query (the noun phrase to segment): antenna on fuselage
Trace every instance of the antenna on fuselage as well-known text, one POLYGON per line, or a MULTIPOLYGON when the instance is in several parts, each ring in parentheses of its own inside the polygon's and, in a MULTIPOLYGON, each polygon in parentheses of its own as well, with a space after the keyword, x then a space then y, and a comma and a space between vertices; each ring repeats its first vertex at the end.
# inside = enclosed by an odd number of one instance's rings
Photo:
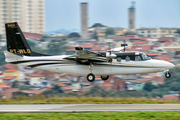
POLYGON ((112 51, 111 48, 111 44, 110 46, 111 43, 109 41, 109 51, 111 56, 112 51))
POLYGON ((121 47, 124 47, 124 53, 125 51, 126 46, 129 46, 125 43, 127 42, 124 40, 124 44, 121 44, 121 47))

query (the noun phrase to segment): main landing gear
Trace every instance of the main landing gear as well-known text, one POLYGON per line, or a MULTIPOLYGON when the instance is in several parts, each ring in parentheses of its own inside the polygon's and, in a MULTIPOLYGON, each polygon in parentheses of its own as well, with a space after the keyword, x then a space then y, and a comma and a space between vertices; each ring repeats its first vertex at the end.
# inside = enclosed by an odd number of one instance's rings
POLYGON ((93 82, 95 79, 95 75, 91 73, 87 75, 87 79, 89 82, 93 82))
POLYGON ((108 80, 109 76, 108 75, 105 75, 101 76, 101 79, 105 81, 106 80, 108 80))
POLYGON ((95 76, 92 72, 92 66, 93 66, 91 62, 89 66, 90 73, 87 75, 87 79, 89 82, 93 82, 95 80, 95 76))
MULTIPOLYGON (((89 82, 93 82, 95 79, 95 75, 91 73, 87 75, 87 79, 89 82)), ((109 76, 108 75, 105 75, 101 76, 101 79, 105 81, 106 80, 108 80, 109 76)))
MULTIPOLYGON (((93 82, 95 80, 95 76, 92 72, 92 67, 93 67, 92 63, 90 63, 89 68, 90 72, 87 76, 87 80, 90 82, 93 82)), ((102 74, 101 79, 105 81, 106 80, 110 77, 107 75, 103 75, 102 74)))
POLYGON ((165 75, 166 78, 170 78, 171 76, 172 75, 168 72, 166 72, 165 75))

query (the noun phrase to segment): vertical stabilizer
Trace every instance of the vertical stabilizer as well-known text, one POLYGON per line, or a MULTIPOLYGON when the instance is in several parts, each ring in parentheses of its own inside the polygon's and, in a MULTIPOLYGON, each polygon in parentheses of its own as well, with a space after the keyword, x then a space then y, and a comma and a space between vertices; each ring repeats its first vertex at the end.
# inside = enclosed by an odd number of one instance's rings
POLYGON ((47 55, 39 53, 32 51, 22 32, 17 22, 13 22, 15 23, 6 23, 5 26, 6 32, 7 46, 7 50, 12 53, 19 55, 34 56, 50 56, 48 55, 47 55))
POLYGON ((26 40, 17 22, 13 22, 15 23, 6 23, 5 26, 6 32, 7 46, 7 50, 10 52, 20 55, 25 55, 30 56, 31 54, 31 49, 26 40))

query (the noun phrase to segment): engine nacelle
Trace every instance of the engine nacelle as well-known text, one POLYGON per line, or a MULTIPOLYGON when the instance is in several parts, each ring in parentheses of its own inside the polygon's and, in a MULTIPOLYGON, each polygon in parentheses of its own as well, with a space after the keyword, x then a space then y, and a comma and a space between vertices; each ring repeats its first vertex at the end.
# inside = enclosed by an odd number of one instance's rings
POLYGON ((111 53, 111 54, 108 52, 106 52, 106 58, 113 58, 118 57, 116 55, 111 53))

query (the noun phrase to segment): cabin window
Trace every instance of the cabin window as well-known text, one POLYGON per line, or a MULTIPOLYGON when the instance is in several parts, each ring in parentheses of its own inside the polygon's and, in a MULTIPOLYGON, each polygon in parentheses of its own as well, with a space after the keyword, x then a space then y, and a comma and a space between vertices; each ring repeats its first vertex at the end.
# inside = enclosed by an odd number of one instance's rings
POLYGON ((123 55, 118 55, 116 59, 118 61, 116 62, 121 62, 123 60, 128 61, 132 60, 130 61, 135 61, 135 55, 131 54, 126 54, 128 55, 125 54, 123 55))
POLYGON ((135 56, 135 61, 142 61, 142 60, 141 56, 135 56))
POLYGON ((121 62, 121 57, 118 57, 117 60, 117 62, 121 62))
POLYGON ((130 61, 130 57, 128 56, 126 56, 125 60, 128 61, 130 61))
POLYGON ((131 60, 135 61, 135 55, 129 55, 130 59, 131 60))

